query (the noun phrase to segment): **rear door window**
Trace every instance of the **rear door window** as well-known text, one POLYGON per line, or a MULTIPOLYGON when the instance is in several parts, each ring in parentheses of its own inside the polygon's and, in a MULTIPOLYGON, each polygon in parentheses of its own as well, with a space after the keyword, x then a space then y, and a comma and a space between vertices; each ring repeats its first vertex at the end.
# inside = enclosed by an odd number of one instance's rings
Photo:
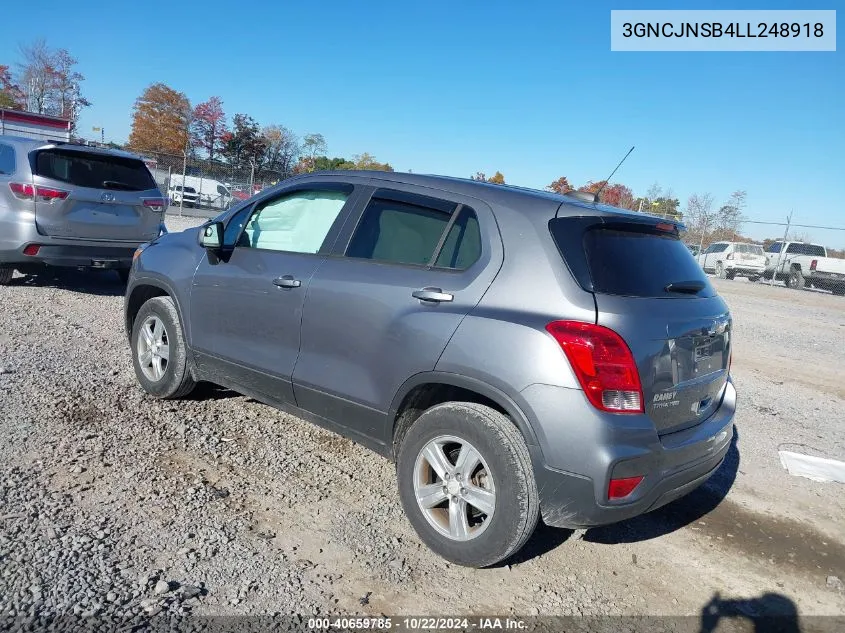
POLYGON ((677 233, 662 231, 649 225, 627 224, 602 224, 586 230, 583 235, 583 253, 567 253, 564 245, 572 243, 565 234, 570 228, 559 219, 550 222, 552 235, 565 258, 584 257, 593 293, 641 297, 714 296, 714 291, 701 267, 681 240, 677 233), (684 282, 700 283, 702 290, 688 294, 667 293, 666 288, 669 284, 678 284, 684 282))
POLYGON ((462 205, 454 222, 450 222, 456 209, 454 203, 436 204, 425 204, 421 197, 418 204, 411 198, 407 201, 377 197, 373 197, 365 210, 346 251, 346 257, 375 260, 390 263, 466 270, 481 256, 481 237, 476 213, 468 207, 462 205))
POLYGON ((37 151, 34 162, 34 171, 36 175, 80 187, 129 191, 145 191, 156 188, 156 184, 143 161, 126 157, 105 155, 57 148, 37 151))

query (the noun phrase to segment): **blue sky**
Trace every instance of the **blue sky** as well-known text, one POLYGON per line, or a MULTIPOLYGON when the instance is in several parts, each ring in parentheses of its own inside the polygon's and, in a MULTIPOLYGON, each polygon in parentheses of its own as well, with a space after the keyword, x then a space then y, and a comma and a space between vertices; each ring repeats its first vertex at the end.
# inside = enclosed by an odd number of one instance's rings
MULTIPOLYGON (((79 128, 84 135, 94 126, 104 125, 107 139, 122 141, 128 137, 132 104, 147 85, 160 80, 187 94, 193 104, 219 94, 227 113, 246 112, 263 124, 280 123, 300 134, 319 131, 327 138, 330 155, 347 156, 366 151, 402 170, 463 176, 501 170, 509 183, 541 188, 563 174, 576 184, 603 179, 632 145, 637 147, 614 178, 642 195, 654 181, 672 189, 683 205, 692 192, 711 192, 721 204, 736 188, 748 191, 748 218, 781 222, 792 209, 795 223, 845 226, 845 61, 839 40, 836 53, 625 53, 610 52, 610 9, 649 8, 799 9, 802 2, 558 2, 468 1, 390 2, 223 2, 218 0, 171 2, 152 0, 132 4, 82 0, 70 10, 66 2, 13 3, 3 8, 4 37, 0 38, 0 63, 15 63, 19 44, 43 36, 51 46, 69 48, 85 77, 84 92, 94 105, 83 113, 79 128)), ((800 230, 831 246, 845 248, 845 231, 800 230)), ((756 237, 781 234, 783 228, 746 225, 746 232, 756 237)), ((836 9, 836 1, 813 2, 812 9, 836 9)))

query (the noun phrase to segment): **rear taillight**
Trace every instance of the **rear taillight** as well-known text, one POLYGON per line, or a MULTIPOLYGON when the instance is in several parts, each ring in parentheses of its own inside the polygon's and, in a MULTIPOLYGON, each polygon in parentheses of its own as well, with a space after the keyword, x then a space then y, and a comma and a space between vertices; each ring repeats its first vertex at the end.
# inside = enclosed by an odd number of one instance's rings
POLYGON ((144 198, 142 200, 143 206, 157 212, 162 210, 164 206, 164 198, 144 198))
POLYGON ((34 187, 30 184, 10 182, 9 187, 12 193, 16 198, 24 200, 30 200, 34 199, 34 187))
POLYGON ((556 321, 546 325, 546 330, 554 337, 565 353, 589 401, 600 410, 617 413, 642 413, 644 409, 641 385, 638 370, 630 349, 621 336, 609 328, 589 323, 570 321, 556 321))
POLYGON ((817 267, 818 260, 814 259, 811 262, 810 266, 810 270, 816 271, 817 267))
POLYGON ((40 245, 35 244, 31 244, 24 247, 23 254, 27 256, 36 256, 40 249, 40 245))
POLYGON ((62 200, 68 198, 69 192, 53 188, 38 186, 34 186, 29 183, 9 183, 10 189, 15 197, 22 200, 33 200, 37 199, 43 202, 51 202, 55 200, 62 200))
POLYGON ((608 499, 612 500, 625 498, 630 495, 643 479, 643 476, 632 477, 619 479, 611 479, 609 483, 608 492, 608 499))

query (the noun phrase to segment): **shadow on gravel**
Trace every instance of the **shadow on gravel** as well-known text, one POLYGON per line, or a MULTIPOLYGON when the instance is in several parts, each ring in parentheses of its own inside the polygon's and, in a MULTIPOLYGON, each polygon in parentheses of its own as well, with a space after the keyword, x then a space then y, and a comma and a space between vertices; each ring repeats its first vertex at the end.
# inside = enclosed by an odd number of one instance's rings
POLYGON ((125 294, 126 287, 120 280, 116 272, 99 270, 89 271, 80 271, 73 269, 59 269, 53 271, 13 278, 9 284, 11 286, 54 288, 99 296, 121 296, 125 294))
POLYGON ((518 565, 543 555, 558 547, 566 541, 574 534, 574 530, 549 527, 540 520, 534 532, 525 545, 511 557, 490 567, 497 568, 513 565, 518 565))
POLYGON ((199 382, 191 393, 183 398, 184 400, 193 401, 220 400, 237 397, 242 397, 239 393, 211 383, 205 382, 199 382))
POLYGON ((675 531, 697 521, 715 509, 722 502, 733 485, 739 469, 740 457, 738 446, 738 431, 734 426, 734 436, 731 445, 719 470, 703 485, 687 495, 654 511, 620 523, 589 529, 583 537, 585 541, 604 544, 630 543, 653 539, 675 531))
POLYGON ((779 593, 767 593, 755 598, 745 599, 722 599, 718 592, 701 609, 701 624, 699 633, 712 633, 724 630, 736 630, 731 627, 726 627, 723 620, 740 625, 742 631, 752 631, 756 633, 800 633, 801 629, 799 623, 797 605, 789 598, 779 593))

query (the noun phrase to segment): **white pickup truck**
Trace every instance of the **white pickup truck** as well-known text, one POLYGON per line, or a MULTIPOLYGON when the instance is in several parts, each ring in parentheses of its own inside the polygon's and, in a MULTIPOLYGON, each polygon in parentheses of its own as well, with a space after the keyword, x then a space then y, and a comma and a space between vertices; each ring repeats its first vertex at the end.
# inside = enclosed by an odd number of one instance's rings
POLYGON ((766 256, 766 266, 763 277, 770 280, 774 274, 777 280, 784 280, 789 288, 800 289, 811 286, 818 289, 828 290, 838 295, 845 295, 845 259, 827 257, 826 247, 820 245, 801 242, 786 242, 778 241, 769 245, 765 252, 766 256))

